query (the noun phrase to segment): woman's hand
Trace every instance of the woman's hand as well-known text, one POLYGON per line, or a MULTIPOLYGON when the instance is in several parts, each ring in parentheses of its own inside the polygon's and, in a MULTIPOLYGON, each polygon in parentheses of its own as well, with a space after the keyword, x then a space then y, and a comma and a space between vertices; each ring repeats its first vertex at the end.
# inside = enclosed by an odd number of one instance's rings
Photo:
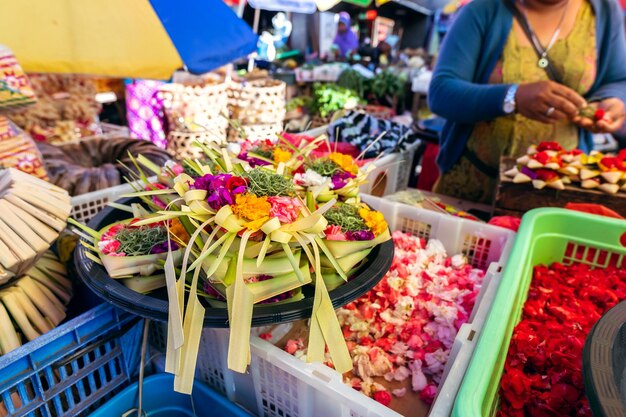
POLYGON ((626 119, 626 110, 624 102, 617 98, 609 98, 598 102, 590 103, 589 107, 593 108, 594 110, 599 108, 605 110, 605 115, 602 120, 596 121, 590 118, 578 115, 571 120, 579 126, 594 133, 613 133, 620 129, 623 126, 626 119))
POLYGON ((552 81, 543 81, 539 82, 529 83, 519 85, 516 96, 516 107, 518 112, 527 118, 540 121, 544 123, 551 124, 564 119, 574 119, 578 114, 580 109, 586 106, 586 100, 572 89, 552 81))

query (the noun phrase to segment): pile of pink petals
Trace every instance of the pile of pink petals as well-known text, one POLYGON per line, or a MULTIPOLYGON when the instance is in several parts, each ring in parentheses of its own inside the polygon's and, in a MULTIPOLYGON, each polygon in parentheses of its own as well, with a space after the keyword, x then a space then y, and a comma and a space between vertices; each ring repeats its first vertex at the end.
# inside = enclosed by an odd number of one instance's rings
MULTIPOLYGON (((395 253, 391 269, 373 290, 337 311, 338 316, 353 360, 353 377, 345 379, 347 383, 356 389, 388 406, 392 398, 384 383, 375 382, 374 378, 379 376, 378 381, 404 381, 410 378, 410 387, 425 401, 430 403, 434 398, 459 327, 468 320, 479 292, 484 273, 468 264, 462 254, 449 257, 440 241, 432 239, 426 245, 425 240, 397 231, 393 235, 395 253)), ((305 343, 301 340, 290 340, 285 347, 286 351, 298 357, 306 358, 305 343)), ((390 391, 393 396, 400 397, 406 394, 406 387, 390 391)))

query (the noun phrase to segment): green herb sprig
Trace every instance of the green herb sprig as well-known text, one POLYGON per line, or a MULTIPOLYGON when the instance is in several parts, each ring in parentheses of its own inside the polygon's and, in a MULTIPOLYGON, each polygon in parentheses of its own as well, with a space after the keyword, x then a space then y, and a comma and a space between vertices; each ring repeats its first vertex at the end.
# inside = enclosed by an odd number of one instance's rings
POLYGON ((341 168, 334 162, 328 159, 317 159, 312 162, 308 167, 319 174, 326 177, 331 177, 335 174, 341 171, 341 168))
POLYGON ((340 204, 329 209, 323 216, 328 220, 329 224, 340 226, 342 232, 367 230, 368 229, 358 212, 358 207, 348 204, 340 204))
POLYGON ((263 168, 258 167, 245 174, 245 176, 249 182, 248 188, 249 192, 259 197, 266 196, 291 196, 294 191, 293 183, 283 176, 263 168))
POLYGON ((145 226, 139 227, 127 227, 123 228, 115 235, 115 239, 121 243, 118 250, 119 253, 124 253, 128 256, 136 256, 147 255, 153 247, 167 241, 167 229, 163 226, 157 226, 155 227, 145 226))

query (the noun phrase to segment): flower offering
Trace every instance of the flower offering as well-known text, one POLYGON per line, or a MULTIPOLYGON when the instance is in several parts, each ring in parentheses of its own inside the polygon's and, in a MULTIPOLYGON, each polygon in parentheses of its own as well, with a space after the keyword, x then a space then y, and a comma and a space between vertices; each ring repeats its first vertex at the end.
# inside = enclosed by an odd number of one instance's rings
MULTIPOLYGON (((103 231, 101 245, 107 258, 120 259, 131 250, 119 240, 119 233, 140 233, 136 228, 145 233, 142 249, 149 251, 166 249, 159 253, 169 293, 178 295, 169 297, 169 326, 167 370, 176 374, 175 389, 184 393, 191 390, 199 341, 205 309, 199 299, 203 297, 213 307, 227 307, 230 317, 229 369, 245 373, 250 356, 249 338, 254 304, 294 302, 303 298, 302 287, 314 285, 314 306, 307 349, 309 360, 323 362, 328 353, 338 371, 347 371, 353 367, 328 291, 341 285, 357 272, 375 246, 391 238, 383 215, 358 202, 358 178, 364 176, 353 157, 333 152, 322 162, 333 169, 328 184, 337 184, 336 192, 350 188, 353 197, 338 203, 334 193, 326 199, 314 199, 310 189, 302 186, 293 172, 308 164, 317 175, 318 163, 307 158, 311 145, 304 142, 299 148, 263 141, 245 147, 236 159, 224 147, 200 145, 207 157, 203 160, 183 161, 184 171, 175 166, 163 168, 150 165, 141 156, 136 159, 136 168, 143 166, 162 177, 159 185, 146 183, 146 190, 139 190, 132 195, 140 198, 151 211, 141 214, 141 219, 111 232, 103 231), (181 225, 189 238, 181 239, 172 234, 173 224, 181 225), (190 290, 189 298, 184 296, 186 289, 190 290)), ((147 176, 139 169, 138 179, 146 180, 147 176)))
POLYGON ((588 156, 578 149, 566 151, 556 142, 543 142, 536 146, 530 147, 527 154, 517 159, 518 165, 504 173, 515 183, 531 183, 535 189, 551 188, 563 191, 568 184, 577 184, 584 189, 596 189, 610 194, 614 194, 621 190, 626 190, 626 152, 621 151, 616 155, 601 153, 593 150, 588 156))

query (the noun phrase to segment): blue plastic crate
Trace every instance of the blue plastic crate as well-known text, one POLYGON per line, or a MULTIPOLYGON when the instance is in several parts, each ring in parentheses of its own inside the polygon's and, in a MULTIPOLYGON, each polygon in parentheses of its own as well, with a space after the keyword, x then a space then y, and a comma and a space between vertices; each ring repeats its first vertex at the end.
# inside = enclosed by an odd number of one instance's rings
MULTIPOLYGON (((197 381, 194 384, 192 396, 177 393, 173 391, 174 375, 162 373, 146 377, 143 384, 143 409, 148 417, 191 417, 195 415, 203 417, 248 417, 252 415, 207 386, 197 381)), ((89 416, 92 417, 105 417, 120 416, 128 411, 137 407, 138 391, 138 384, 136 383, 127 388, 89 416)))
POLYGON ((142 321, 136 317, 106 304, 102 304, 32 341, 0 357, 0 415, 8 415, 12 417, 66 417, 82 415, 98 406, 130 383, 130 379, 138 371, 142 329, 142 321))

